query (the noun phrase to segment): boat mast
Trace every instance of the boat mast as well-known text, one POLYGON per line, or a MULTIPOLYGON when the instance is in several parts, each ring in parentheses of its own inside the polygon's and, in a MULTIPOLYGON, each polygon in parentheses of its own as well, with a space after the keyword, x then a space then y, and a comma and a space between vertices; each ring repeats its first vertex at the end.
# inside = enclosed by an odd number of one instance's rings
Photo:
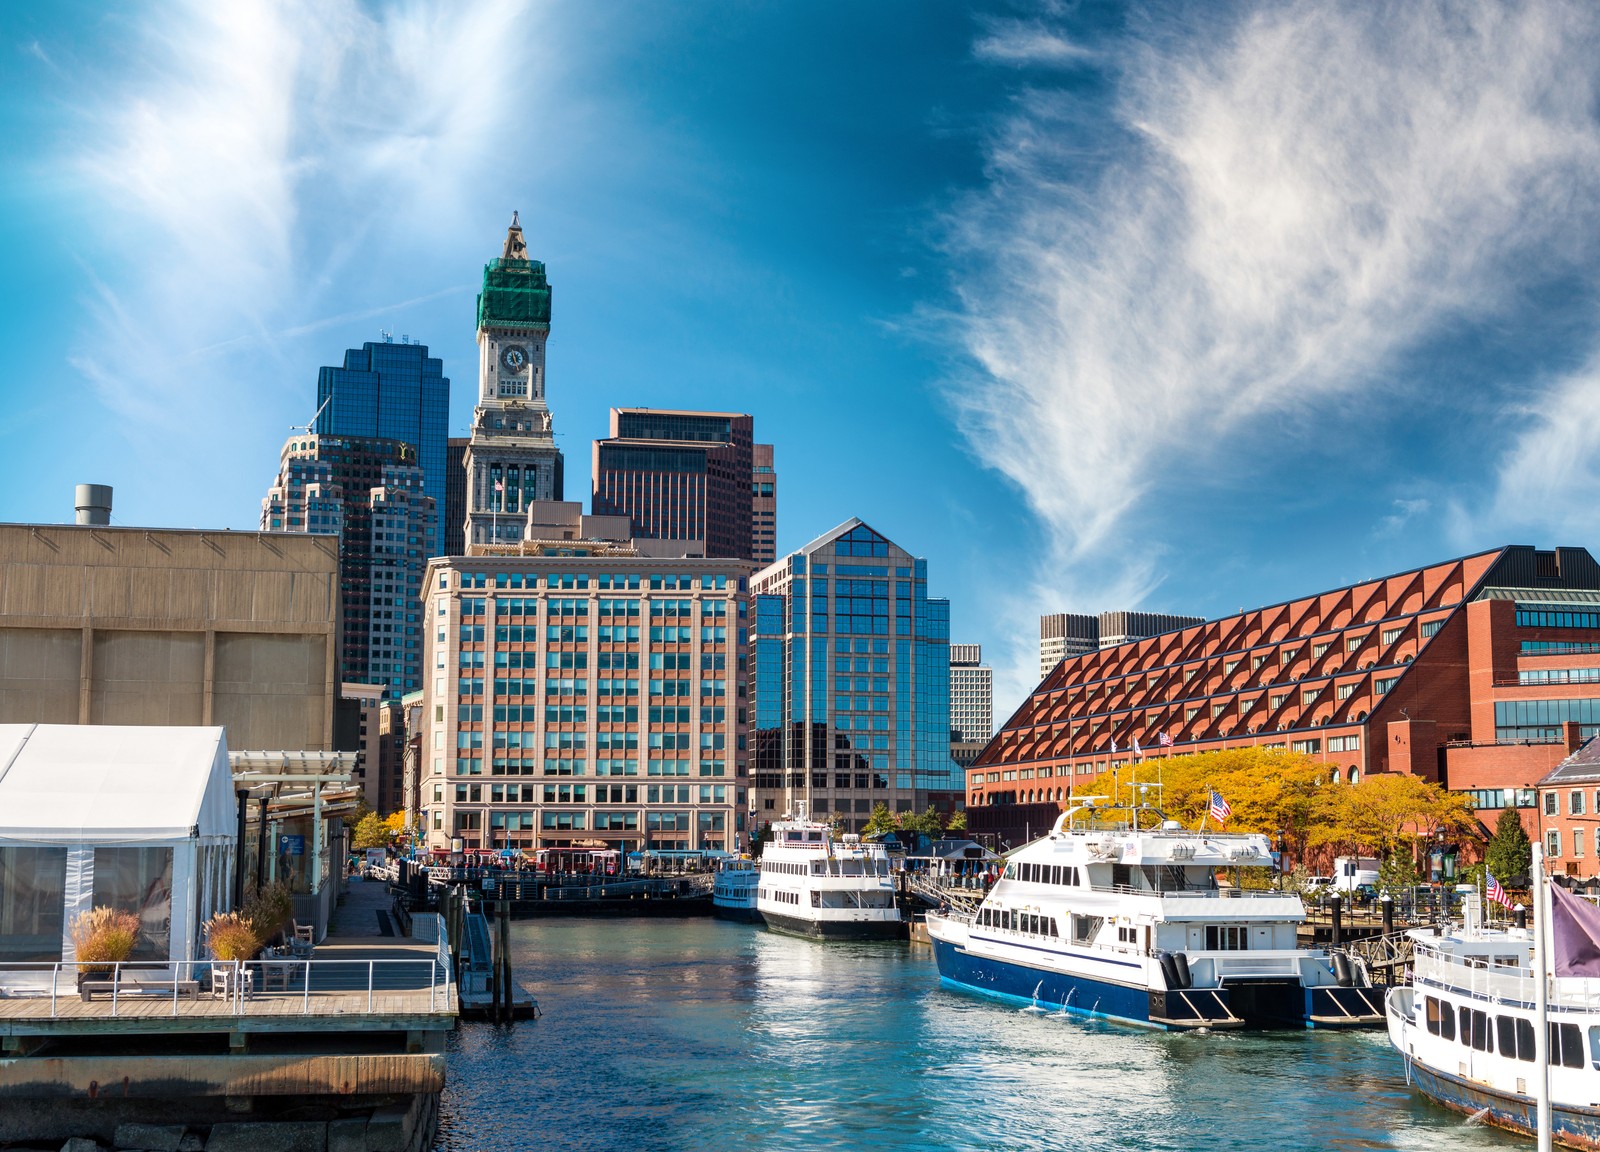
POLYGON ((1536 1096, 1536 1131, 1538 1152, 1552 1152, 1551 1104, 1549 1088, 1548 975, 1547 926, 1550 922, 1551 907, 1546 887, 1542 843, 1535 842, 1531 847, 1532 901, 1535 911, 1534 961, 1536 1020, 1535 1030, 1536 1096))

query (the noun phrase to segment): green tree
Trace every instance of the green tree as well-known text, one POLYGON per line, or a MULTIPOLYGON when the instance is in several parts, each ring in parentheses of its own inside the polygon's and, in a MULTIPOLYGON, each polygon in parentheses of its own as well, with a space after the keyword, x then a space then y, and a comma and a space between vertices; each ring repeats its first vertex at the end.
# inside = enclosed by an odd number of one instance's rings
POLYGON ((356 823, 352 845, 357 851, 369 848, 383 847, 388 844, 390 837, 382 819, 370 811, 356 823))
POLYGON ((867 836, 880 834, 897 830, 901 825, 899 819, 891 812, 886 803, 880 802, 875 805, 869 818, 862 829, 862 835, 867 836))
POLYGON ((948 832, 965 832, 967 828, 967 814, 965 808, 956 808, 952 814, 948 824, 948 832))
POLYGON ((909 814, 901 818, 900 825, 905 831, 926 834, 937 838, 943 832, 943 820, 937 808, 931 803, 922 814, 909 814))
POLYGON ((1394 893, 1415 887, 1420 882, 1413 849, 1408 846, 1395 849, 1380 863, 1378 884, 1381 892, 1394 893))
POLYGON ((1523 826, 1518 810, 1514 808, 1505 808, 1497 821, 1494 834, 1487 846, 1484 861, 1487 868, 1504 886, 1525 886, 1531 869, 1531 842, 1523 826))

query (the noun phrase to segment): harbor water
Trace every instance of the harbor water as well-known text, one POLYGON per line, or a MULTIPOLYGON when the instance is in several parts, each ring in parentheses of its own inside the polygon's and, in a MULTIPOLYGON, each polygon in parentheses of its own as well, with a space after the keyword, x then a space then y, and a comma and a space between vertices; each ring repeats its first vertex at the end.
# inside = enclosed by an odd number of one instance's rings
POLYGON ((1166 1034, 1054 1015, 941 987, 929 949, 899 943, 823 944, 720 921, 550 919, 513 925, 517 977, 540 999, 543 1018, 509 1027, 464 1023, 452 1040, 439 1151, 492 1152, 531 1149, 637 1152, 732 1152, 780 1148, 965 1150, 1086 1149, 1413 1149, 1434 1152, 1532 1146, 1429 1105, 1407 1091, 1402 1064, 1381 1033, 1166 1034))

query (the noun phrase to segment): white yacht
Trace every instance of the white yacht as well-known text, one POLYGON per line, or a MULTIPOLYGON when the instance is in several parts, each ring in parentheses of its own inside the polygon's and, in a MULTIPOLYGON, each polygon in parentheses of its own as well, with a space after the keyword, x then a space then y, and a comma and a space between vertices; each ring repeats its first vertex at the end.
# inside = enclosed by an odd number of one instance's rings
MULTIPOLYGON (((1408 1083, 1439 1104, 1492 1125, 1532 1136, 1536 1125, 1536 992, 1532 932, 1524 927, 1484 927, 1476 892, 1466 895, 1463 922, 1436 935, 1428 928, 1408 933, 1413 945, 1413 985, 1391 989, 1386 999, 1389 1038, 1405 1062, 1408 1083)), ((1600 1148, 1600 980, 1554 976, 1548 982, 1547 1035, 1552 1138, 1557 1144, 1588 1149, 1600 1148)))
POLYGON ((774 930, 818 938, 883 938, 899 936, 903 930, 888 853, 881 843, 863 843, 857 835, 847 834, 834 841, 829 824, 790 818, 773 824, 773 838, 766 846, 760 861, 757 908, 768 926, 774 930))
POLYGON ((1036 1006, 1166 1029, 1265 1027, 1377 1027, 1383 1020, 1380 992, 1371 987, 1363 965, 1342 952, 1299 947, 1296 931, 1306 914, 1297 894, 1218 886, 1218 870, 1271 865, 1265 836, 1187 830, 1152 806, 1115 807, 1089 796, 1060 816, 1050 834, 1013 853, 999 879, 975 911, 928 913, 927 925, 941 977, 946 984, 1036 1006))
POLYGON ((740 858, 723 861, 715 870, 713 885, 713 913, 720 918, 747 921, 761 921, 761 915, 757 907, 757 896, 760 880, 759 870, 755 862, 740 858))

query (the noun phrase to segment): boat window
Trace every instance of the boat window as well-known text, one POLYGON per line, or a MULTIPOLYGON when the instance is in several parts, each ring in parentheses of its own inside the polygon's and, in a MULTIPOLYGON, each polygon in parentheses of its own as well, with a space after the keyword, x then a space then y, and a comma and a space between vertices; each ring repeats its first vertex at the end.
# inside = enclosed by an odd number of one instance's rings
POLYGON ((1239 925, 1206 925, 1206 950, 1249 950, 1248 927, 1239 925))
POLYGON ((1070 918, 1073 943, 1086 944, 1092 943, 1099 933, 1104 921, 1103 917, 1074 914, 1070 918))
POLYGON ((1125 864, 1112 864, 1112 883, 1114 887, 1128 887, 1132 886, 1132 866, 1125 864))
POLYGON ((1515 1026, 1515 1019, 1507 1016, 1495 1016, 1495 1022, 1497 1039, 1496 1044, 1499 1053, 1506 1056, 1515 1056, 1518 1050, 1516 1045, 1515 1026))
POLYGON ((1571 1068, 1581 1068, 1584 1061, 1580 1029, 1577 1024, 1549 1022, 1550 1066, 1558 1065, 1571 1068))
POLYGON ((1588 1030, 1591 1061, 1595 1069, 1600 1069, 1600 1026, 1591 1026, 1588 1030))
POLYGON ((1459 1010, 1459 1035, 1462 1043, 1480 1051, 1491 1051, 1487 1013, 1463 1006, 1459 1010))
POLYGON ((1055 918, 1049 918, 1049 935, 1059 938, 1059 932, 1056 919, 1055 918))
MULTIPOLYGON (((1448 1009, 1443 1009, 1439 1001, 1431 996, 1426 996, 1425 1001, 1426 1023, 1427 1030, 1433 1035, 1442 1035, 1444 1025, 1452 1020, 1448 1009)), ((1454 1031, 1452 1026, 1448 1038, 1453 1038, 1454 1031)))
POLYGON ((1495 1017, 1498 1050, 1501 1055, 1529 1062, 1535 1060, 1534 1045, 1534 1032, 1531 1022, 1521 1018, 1502 1016, 1495 1017))

